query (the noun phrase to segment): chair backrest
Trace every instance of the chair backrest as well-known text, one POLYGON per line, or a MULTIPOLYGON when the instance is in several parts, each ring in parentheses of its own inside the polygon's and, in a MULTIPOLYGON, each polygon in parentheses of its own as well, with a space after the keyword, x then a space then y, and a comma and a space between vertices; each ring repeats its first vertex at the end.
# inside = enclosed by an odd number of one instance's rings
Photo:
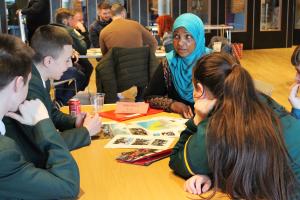
POLYGON ((52 100, 58 101, 61 104, 67 104, 67 102, 72 96, 77 94, 77 85, 76 80, 75 78, 71 78, 69 79, 64 80, 60 81, 55 81, 50 84, 52 84, 51 88, 53 89, 53 92, 50 91, 50 94, 54 94, 52 96, 52 100))
POLYGON ((75 82, 74 87, 74 89, 70 89, 70 90, 74 90, 76 94, 77 92, 77 88, 76 79, 74 78, 70 78, 72 79, 61 80, 63 81, 57 81, 53 82, 54 89, 57 85, 58 86, 62 84, 67 83, 69 84, 74 81, 75 82))
POLYGON ((256 89, 261 92, 269 96, 273 95, 272 94, 273 88, 274 88, 272 84, 259 80, 254 80, 254 84, 256 89))
POLYGON ((212 37, 208 46, 210 48, 216 51, 214 47, 218 45, 215 44, 217 43, 221 44, 220 49, 220 51, 226 53, 231 54, 232 52, 232 47, 230 42, 227 38, 220 36, 215 36, 213 37, 212 37))
POLYGON ((133 48, 120 48, 116 47, 111 49, 100 61, 96 68, 96 81, 97 91, 106 93, 105 98, 105 103, 113 103, 118 100, 117 93, 125 91, 133 86, 144 87, 148 84, 158 65, 158 61, 154 54, 149 47, 133 48))

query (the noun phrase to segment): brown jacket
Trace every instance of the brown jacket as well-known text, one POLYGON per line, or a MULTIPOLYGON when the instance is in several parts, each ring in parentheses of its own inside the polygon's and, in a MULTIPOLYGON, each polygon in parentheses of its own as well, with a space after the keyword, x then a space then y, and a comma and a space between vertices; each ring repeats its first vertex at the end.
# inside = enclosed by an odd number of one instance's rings
POLYGON ((148 46, 155 51, 157 46, 157 42, 155 38, 151 34, 148 30, 145 29, 142 25, 137 22, 132 20, 122 19, 115 19, 101 31, 99 39, 101 50, 103 55, 107 53, 109 49, 114 47, 131 48, 136 48, 146 46, 148 46))

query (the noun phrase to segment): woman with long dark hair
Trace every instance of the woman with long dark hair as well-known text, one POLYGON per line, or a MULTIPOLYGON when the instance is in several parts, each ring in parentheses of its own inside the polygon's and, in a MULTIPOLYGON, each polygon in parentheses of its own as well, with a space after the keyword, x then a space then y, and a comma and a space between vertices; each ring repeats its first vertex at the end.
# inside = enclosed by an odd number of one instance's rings
MULTIPOLYGON (((210 175, 213 179, 213 191, 220 189, 234 199, 257 200, 261 199, 276 200, 299 199, 296 193, 299 191, 300 171, 300 123, 271 98, 256 91, 251 77, 247 71, 228 54, 214 53, 200 59, 194 68, 193 75, 195 110, 195 117, 187 122, 187 129, 183 131, 178 142, 175 147, 169 165, 180 176, 187 178, 197 174, 210 175)), ((197 178, 193 177, 189 184, 199 185, 197 178)))

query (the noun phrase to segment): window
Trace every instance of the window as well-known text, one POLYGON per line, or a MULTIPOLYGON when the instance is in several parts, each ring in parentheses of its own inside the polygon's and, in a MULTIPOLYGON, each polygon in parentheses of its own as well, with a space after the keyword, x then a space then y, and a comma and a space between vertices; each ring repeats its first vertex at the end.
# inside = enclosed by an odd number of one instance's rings
POLYGON ((246 32, 247 30, 247 0, 226 0, 225 15, 225 23, 228 25, 233 26, 233 31, 238 32, 246 32))
POLYGON ((156 23, 156 19, 158 16, 165 15, 171 15, 172 17, 171 10, 171 0, 148 0, 148 25, 150 26, 154 26, 156 23))
POLYGON ((295 29, 300 29, 300 0, 297 0, 296 2, 295 17, 295 29))
POLYGON ((27 5, 27 1, 23 0, 21 1, 9 0, 5 0, 6 8, 6 13, 8 28, 8 33, 14 35, 21 37, 19 36, 21 36, 19 24, 18 17, 16 14, 16 11, 19 9, 25 8, 27 5))
POLYGON ((76 11, 82 12, 83 20, 84 20, 84 24, 87 24, 87 5, 86 7, 87 3, 86 0, 62 0, 62 7, 65 8, 76 11))
POLYGON ((281 29, 281 17, 282 1, 280 0, 261 0, 261 5, 260 30, 263 31, 280 31, 281 29))
POLYGON ((211 22, 210 17, 211 19, 211 1, 209 0, 188 0, 187 3, 187 12, 193 13, 198 16, 200 17, 204 24, 210 24, 211 22))

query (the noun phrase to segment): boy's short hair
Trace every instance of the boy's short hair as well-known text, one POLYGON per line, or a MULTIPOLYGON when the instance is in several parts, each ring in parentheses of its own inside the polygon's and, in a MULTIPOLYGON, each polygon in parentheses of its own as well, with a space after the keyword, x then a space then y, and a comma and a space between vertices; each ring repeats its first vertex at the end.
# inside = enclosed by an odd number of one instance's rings
POLYGON ((297 46, 294 51, 292 55, 291 60, 292 65, 294 65, 296 67, 300 65, 300 46, 297 46))
POLYGON ((111 5, 109 3, 105 2, 100 2, 102 3, 98 3, 97 8, 100 9, 111 9, 111 5))
POLYGON ((122 12, 126 12, 126 10, 123 5, 119 3, 116 3, 112 4, 111 8, 111 12, 112 16, 116 16, 121 14, 122 12))
POLYGON ((50 25, 46 25, 39 27, 35 32, 32 38, 31 45, 33 49, 35 52, 34 58, 33 59, 35 63, 40 63, 46 56, 50 56, 56 59, 59 55, 63 49, 64 45, 72 45, 73 43, 72 37, 69 34, 64 28, 56 26, 50 25))
POLYGON ((56 10, 55 17, 56 23, 61 24, 63 24, 63 20, 68 19, 71 17, 72 17, 76 14, 74 12, 68 9, 64 8, 60 8, 56 10))
POLYGON ((32 58, 34 54, 33 50, 18 38, 14 36, 6 34, 0 34, 0 90, 1 90, 12 81, 16 77, 21 75, 24 79, 24 83, 27 83, 28 76, 31 71, 32 65, 32 58))

